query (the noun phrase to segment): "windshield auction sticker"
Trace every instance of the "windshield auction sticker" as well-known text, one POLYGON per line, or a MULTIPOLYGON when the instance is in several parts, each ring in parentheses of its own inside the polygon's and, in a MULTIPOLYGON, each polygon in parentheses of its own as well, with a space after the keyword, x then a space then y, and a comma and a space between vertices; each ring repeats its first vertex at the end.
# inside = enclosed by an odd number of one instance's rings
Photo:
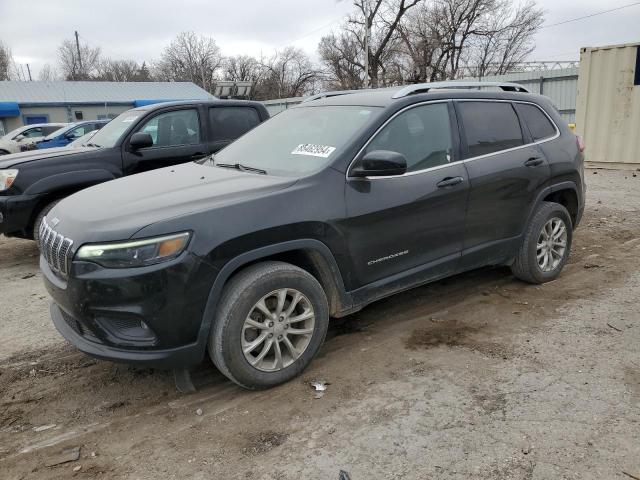
POLYGON ((327 158, 335 151, 335 147, 326 146, 313 144, 299 144, 290 154, 297 155, 306 155, 327 158))

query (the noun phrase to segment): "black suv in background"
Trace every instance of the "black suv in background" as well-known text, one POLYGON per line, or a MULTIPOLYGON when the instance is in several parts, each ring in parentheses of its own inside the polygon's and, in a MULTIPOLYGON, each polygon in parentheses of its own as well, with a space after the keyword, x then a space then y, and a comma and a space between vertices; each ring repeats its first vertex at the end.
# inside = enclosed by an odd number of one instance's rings
POLYGON ((531 94, 516 84, 497 84, 502 91, 470 90, 478 84, 444 83, 339 95, 332 93, 283 112, 206 160, 154 171, 92 187, 62 201, 43 220, 41 265, 47 289, 53 297, 52 318, 59 332, 80 349, 99 358, 174 368, 200 363, 207 350, 215 365, 230 379, 247 388, 267 388, 295 377, 306 367, 322 346, 330 317, 341 317, 390 294, 484 265, 507 264, 519 279, 536 284, 556 279, 568 258, 574 228, 579 224, 584 204, 583 157, 578 140, 546 97, 531 94))
POLYGON ((244 101, 219 100, 215 101, 188 101, 161 103, 129 110, 105 125, 84 148, 50 148, 0 157, 0 233, 38 240, 38 233, 42 219, 58 201, 84 188, 113 179, 159 168, 200 159, 216 152, 269 117, 268 113, 261 103, 244 101))

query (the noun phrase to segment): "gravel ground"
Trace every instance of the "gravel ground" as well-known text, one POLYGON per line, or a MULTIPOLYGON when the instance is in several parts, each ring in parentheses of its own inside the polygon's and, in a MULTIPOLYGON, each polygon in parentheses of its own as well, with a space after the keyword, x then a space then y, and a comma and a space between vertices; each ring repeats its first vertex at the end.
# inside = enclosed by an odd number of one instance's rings
POLYGON ((189 395, 177 394, 169 373, 96 361, 77 352, 57 335, 48 318, 48 300, 38 271, 36 247, 30 242, 0 238, 0 479, 106 478, 147 479, 163 478, 337 479, 340 470, 348 471, 352 479, 640 479, 640 321, 640 173, 588 170, 588 205, 582 225, 576 233, 571 260, 559 280, 539 287, 517 282, 505 268, 482 269, 422 287, 374 304, 357 314, 334 323, 321 354, 301 378, 266 392, 245 392, 226 380, 206 362, 194 373, 199 392, 189 395), (319 378, 331 384, 320 399, 308 383, 319 378), (79 448, 78 459, 58 464, 70 448, 79 448))

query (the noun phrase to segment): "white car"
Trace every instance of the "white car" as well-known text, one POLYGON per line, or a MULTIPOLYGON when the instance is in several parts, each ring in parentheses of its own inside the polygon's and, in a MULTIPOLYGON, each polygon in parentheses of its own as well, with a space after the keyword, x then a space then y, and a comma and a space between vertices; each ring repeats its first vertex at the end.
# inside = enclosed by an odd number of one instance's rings
POLYGON ((24 147, 42 140, 42 138, 67 125, 66 123, 48 123, 46 124, 37 124, 27 125, 14 130, 0 138, 0 155, 15 153, 22 151, 24 147))

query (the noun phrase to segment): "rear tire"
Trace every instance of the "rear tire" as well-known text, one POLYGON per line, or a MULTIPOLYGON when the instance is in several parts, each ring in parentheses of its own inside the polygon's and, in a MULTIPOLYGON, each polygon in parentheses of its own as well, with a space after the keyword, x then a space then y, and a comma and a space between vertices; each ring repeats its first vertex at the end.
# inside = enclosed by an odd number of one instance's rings
POLYGON ((516 277, 528 283, 539 284, 555 280, 560 274, 569 256, 572 240, 573 231, 571 218, 565 207, 559 204, 550 202, 543 202, 536 209, 525 232, 522 242, 511 269, 516 277))
POLYGON ((35 219, 33 227, 33 238, 37 245, 38 249, 41 249, 39 234, 40 227, 44 218, 56 205, 61 199, 52 202, 46 205, 38 214, 35 219))
POLYGON ((232 381, 247 389, 265 389, 286 382, 299 375, 311 362, 324 342, 329 322, 328 302, 324 291, 316 279, 306 271, 288 263, 269 261, 250 266, 233 277, 225 287, 218 305, 209 340, 209 355, 219 370, 232 381))

